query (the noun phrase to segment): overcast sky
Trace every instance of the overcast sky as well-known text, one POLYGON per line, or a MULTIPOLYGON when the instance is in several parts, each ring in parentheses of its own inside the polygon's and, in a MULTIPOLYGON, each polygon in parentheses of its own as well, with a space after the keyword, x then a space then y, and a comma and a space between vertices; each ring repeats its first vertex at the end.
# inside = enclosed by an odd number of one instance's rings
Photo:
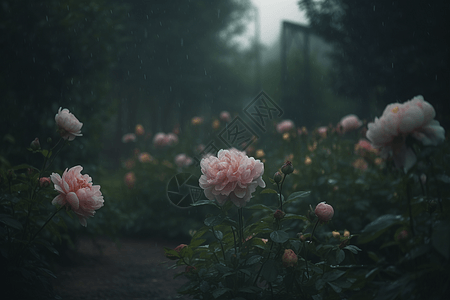
POLYGON ((259 9, 261 42, 268 46, 278 41, 280 34, 282 21, 285 20, 301 24, 307 24, 306 18, 299 8, 298 3, 297 5, 298 0, 251 0, 254 6, 255 6, 259 9))

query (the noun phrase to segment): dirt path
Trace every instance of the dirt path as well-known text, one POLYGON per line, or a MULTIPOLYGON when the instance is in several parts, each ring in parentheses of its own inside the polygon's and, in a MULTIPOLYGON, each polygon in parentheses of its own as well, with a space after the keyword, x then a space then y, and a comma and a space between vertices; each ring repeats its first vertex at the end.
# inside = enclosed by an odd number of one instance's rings
POLYGON ((173 279, 173 275, 182 271, 184 269, 168 270, 168 266, 173 265, 173 261, 168 260, 164 255, 164 247, 175 248, 177 244, 156 239, 141 240, 137 239, 120 239, 118 245, 113 241, 103 238, 94 240, 82 238, 77 241, 77 251, 75 255, 71 255, 70 263, 57 266, 56 271, 57 278, 54 282, 55 291, 63 300, 82 299, 150 299, 158 300, 163 299, 190 299, 177 294, 175 290, 187 281, 183 276, 173 279))

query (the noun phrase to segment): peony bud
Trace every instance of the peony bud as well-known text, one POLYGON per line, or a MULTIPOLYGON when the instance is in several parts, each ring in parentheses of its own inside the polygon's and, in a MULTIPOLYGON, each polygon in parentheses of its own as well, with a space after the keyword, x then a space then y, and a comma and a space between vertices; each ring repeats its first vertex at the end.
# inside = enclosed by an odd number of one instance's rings
POLYGON ((291 162, 290 161, 286 161, 284 165, 281 167, 281 171, 286 175, 291 174, 294 170, 294 168, 291 162))
POLYGON ((397 240, 400 241, 406 240, 408 237, 408 232, 407 230, 403 230, 399 232, 397 236, 397 240))
POLYGON ((344 237, 350 237, 350 232, 347 230, 345 230, 344 233, 344 237))
POLYGON ((331 220, 334 214, 334 210, 332 206, 325 203, 326 202, 321 202, 316 206, 315 211, 314 211, 320 222, 323 223, 327 222, 331 220))
POLYGON ((285 251, 282 257, 282 263, 284 267, 292 267, 296 265, 298 260, 298 258, 294 251, 291 249, 285 249, 285 251))
POLYGON ((49 186, 50 186, 51 180, 49 177, 42 177, 38 179, 40 180, 39 181, 40 187, 45 188, 49 186))
POLYGON ((332 234, 333 238, 340 239, 340 233, 337 231, 333 231, 332 234))
POLYGON ((280 183, 282 179, 282 177, 281 173, 277 171, 274 175, 274 176, 273 178, 276 183, 280 183))
POLYGON ((274 214, 274 218, 278 220, 280 220, 284 218, 285 214, 286 213, 282 211, 278 209, 277 209, 274 214))
POLYGON ((30 147, 31 149, 35 151, 40 149, 40 143, 38 138, 36 138, 31 142, 30 147))

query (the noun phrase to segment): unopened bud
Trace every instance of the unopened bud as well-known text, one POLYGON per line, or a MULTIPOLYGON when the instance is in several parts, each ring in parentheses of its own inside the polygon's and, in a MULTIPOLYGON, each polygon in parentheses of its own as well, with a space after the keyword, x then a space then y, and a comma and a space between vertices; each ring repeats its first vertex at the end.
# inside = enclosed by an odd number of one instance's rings
POLYGON ((334 214, 334 210, 332 206, 325 203, 326 202, 320 202, 316 207, 314 211, 320 222, 323 223, 327 222, 331 220, 334 214))
POLYGON ((344 233, 344 237, 350 237, 350 232, 347 230, 345 230, 344 233))
POLYGON ((274 218, 278 220, 282 220, 280 219, 284 218, 285 214, 286 213, 281 210, 277 209, 274 214, 274 218))
POLYGON ((294 251, 291 249, 285 249, 285 251, 282 258, 282 263, 284 267, 292 267, 296 265, 298 261, 298 258, 294 251))
POLYGON ((40 180, 39 181, 40 187, 45 188, 49 186, 50 186, 51 180, 49 177, 42 177, 38 179, 40 180))
POLYGON ((337 231, 333 231, 332 234, 333 238, 340 239, 340 233, 337 231))
POLYGON ((281 173, 277 171, 274 175, 274 176, 273 178, 276 183, 280 183, 282 179, 282 177, 281 173))
POLYGON ((31 142, 30 147, 33 151, 35 151, 40 149, 40 143, 38 138, 36 138, 31 142))
POLYGON ((281 167, 281 171, 286 175, 291 174, 294 170, 294 168, 291 162, 290 161, 286 161, 284 165, 281 167))
POLYGON ((409 234, 408 235, 408 231, 404 229, 405 230, 400 231, 397 236, 397 240, 400 241, 402 241, 407 239, 409 234))

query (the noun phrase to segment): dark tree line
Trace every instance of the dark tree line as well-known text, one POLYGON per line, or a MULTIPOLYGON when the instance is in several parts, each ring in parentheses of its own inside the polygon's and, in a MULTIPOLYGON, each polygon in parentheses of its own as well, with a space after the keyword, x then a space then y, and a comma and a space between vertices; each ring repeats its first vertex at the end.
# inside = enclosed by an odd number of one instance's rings
MULTIPOLYGON (((363 104, 374 100, 381 109, 388 103, 405 101, 420 94, 436 108, 438 118, 448 130, 449 124, 446 115, 449 111, 450 77, 449 65, 450 47, 450 2, 445 0, 432 0, 394 1, 390 0, 370 1, 346 0, 326 0, 322 1, 300 0, 298 6, 306 11, 312 30, 327 40, 335 49, 332 56, 334 64, 333 76, 334 88, 337 94, 360 99, 363 104)), ((382 112, 369 112, 372 118, 382 112)))
POLYGON ((209 101, 215 110, 239 107, 239 100, 246 96, 245 74, 235 67, 235 61, 240 57, 239 51, 231 41, 233 36, 242 30, 249 5, 249 0, 223 1, 108 1, 104 0, 82 1, 71 0, 21 1, 4 0, 0 8, 0 135, 3 150, 0 154, 14 160, 15 155, 20 160, 18 149, 25 146, 37 136, 45 143, 49 130, 54 131, 54 116, 60 106, 68 108, 84 123, 83 132, 85 136, 74 144, 80 163, 88 157, 94 161, 101 149, 117 147, 121 134, 132 131, 136 123, 143 123, 148 131, 171 130, 174 123, 181 123, 199 112, 204 101, 209 101), (6 149, 14 143, 16 147, 6 149))

